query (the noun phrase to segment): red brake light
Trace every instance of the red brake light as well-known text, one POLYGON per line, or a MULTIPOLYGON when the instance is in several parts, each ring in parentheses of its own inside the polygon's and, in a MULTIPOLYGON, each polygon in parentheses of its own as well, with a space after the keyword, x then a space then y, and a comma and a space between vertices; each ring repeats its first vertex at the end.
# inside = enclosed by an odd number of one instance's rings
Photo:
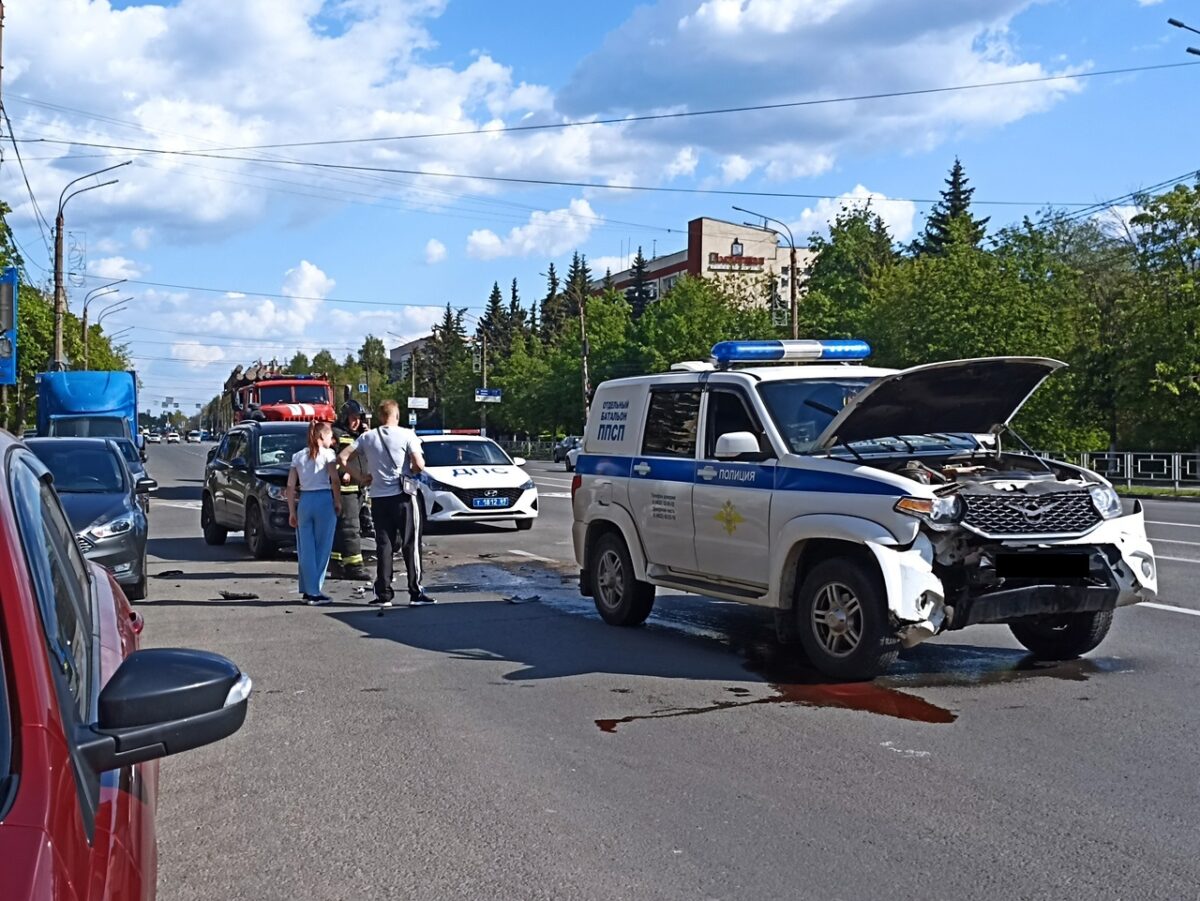
POLYGON ((575 473, 572 479, 571 486, 571 495, 572 501, 574 501, 576 493, 581 486, 582 482, 581 474, 575 473))

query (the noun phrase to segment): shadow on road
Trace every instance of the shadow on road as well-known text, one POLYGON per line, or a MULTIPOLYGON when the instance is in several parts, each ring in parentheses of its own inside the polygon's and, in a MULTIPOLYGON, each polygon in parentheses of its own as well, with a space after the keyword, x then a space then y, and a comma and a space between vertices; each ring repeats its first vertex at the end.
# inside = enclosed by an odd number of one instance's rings
POLYGON ((147 551, 149 555, 159 558, 165 563, 182 562, 243 562, 252 558, 243 541, 238 538, 231 539, 225 546, 208 546, 201 537, 151 538, 147 542, 147 551))
POLYGON ((201 490, 200 486, 171 485, 161 487, 153 494, 151 498, 179 501, 186 500, 201 501, 201 490))
POLYGON ((443 583, 429 588, 441 597, 438 606, 413 609, 335 611, 327 614, 371 639, 384 640, 442 654, 450 660, 515 664, 503 677, 507 681, 543 680, 593 674, 652 677, 713 683, 714 703, 695 708, 596 721, 604 732, 637 719, 675 717, 756 704, 783 703, 857 710, 928 723, 951 723, 958 715, 910 693, 909 689, 937 686, 979 686, 1040 677, 1082 682, 1095 675, 1129 667, 1128 662, 1102 658, 1043 664, 1018 649, 927 643, 907 652, 888 674, 870 683, 834 684, 808 664, 798 647, 777 642, 771 612, 752 607, 673 594, 661 595, 645 628, 613 628, 601 622, 590 601, 562 591, 559 573, 548 573, 541 581, 518 578, 499 567, 467 566, 443 574, 443 583), (455 602, 454 593, 478 592, 481 587, 504 594, 508 588, 520 590, 524 602, 487 601, 455 602), (761 680, 776 692, 767 698, 746 698, 747 688, 727 684, 761 680), (531 590, 541 602, 530 602, 531 590))

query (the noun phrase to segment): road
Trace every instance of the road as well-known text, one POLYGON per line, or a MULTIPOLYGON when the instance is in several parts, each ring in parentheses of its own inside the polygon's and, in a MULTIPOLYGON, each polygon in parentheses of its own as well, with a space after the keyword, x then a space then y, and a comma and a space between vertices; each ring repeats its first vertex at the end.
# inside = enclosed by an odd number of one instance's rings
POLYGON ((1110 638, 1087 659, 1053 666, 1032 665, 1003 627, 978 627, 936 639, 905 654, 892 673, 870 685, 825 685, 772 641, 769 616, 746 606, 662 595, 646 629, 606 627, 576 589, 569 534, 569 475, 545 463, 528 466, 542 492, 542 516, 530 533, 497 526, 428 536, 425 564, 435 607, 378 612, 353 601, 349 584, 331 582, 338 604, 312 609, 297 603, 294 559, 251 561, 238 535, 214 549, 200 539, 198 510, 205 446, 155 446, 148 466, 163 485, 151 508, 151 593, 142 605, 148 644, 198 646, 228 655, 254 677, 255 691, 243 730, 224 742, 164 761, 159 809, 159 892, 163 899, 622 898, 1183 898, 1200 896, 1200 782, 1197 778, 1200 610, 1200 505, 1149 501, 1146 514, 1161 554, 1162 607, 1120 610, 1110 638), (223 601, 219 590, 255 593, 255 600, 223 601))

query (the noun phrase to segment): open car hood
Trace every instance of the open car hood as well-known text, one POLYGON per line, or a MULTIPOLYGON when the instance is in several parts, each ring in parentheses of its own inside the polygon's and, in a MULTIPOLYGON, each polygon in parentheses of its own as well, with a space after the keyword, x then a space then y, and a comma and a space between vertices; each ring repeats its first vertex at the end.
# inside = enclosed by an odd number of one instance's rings
POLYGON ((820 436, 816 444, 818 450, 827 450, 834 446, 901 435, 922 435, 942 433, 994 433, 1007 424, 1044 380, 1066 364, 1052 359, 1032 357, 996 357, 943 362, 914 367, 880 378, 850 400, 820 436))

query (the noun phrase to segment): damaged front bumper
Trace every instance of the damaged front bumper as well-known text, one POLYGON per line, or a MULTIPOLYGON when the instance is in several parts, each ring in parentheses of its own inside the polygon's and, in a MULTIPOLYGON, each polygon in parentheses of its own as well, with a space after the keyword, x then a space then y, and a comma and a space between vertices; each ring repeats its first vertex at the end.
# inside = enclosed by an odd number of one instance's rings
POLYGON ((1083 536, 1039 541, 1036 536, 993 543, 981 550, 975 563, 940 561, 930 537, 922 531, 912 545, 902 549, 870 542, 866 543, 879 564, 890 612, 904 647, 910 647, 940 632, 983 623, 1002 623, 1036 615, 1098 612, 1157 598, 1157 569, 1153 549, 1146 536, 1143 512, 1139 501, 1131 514, 1105 521, 1083 536), (991 569, 997 554, 1071 554, 1088 556, 1087 576, 1080 578, 998 578, 991 569), (962 577, 949 586, 942 575, 962 577))

